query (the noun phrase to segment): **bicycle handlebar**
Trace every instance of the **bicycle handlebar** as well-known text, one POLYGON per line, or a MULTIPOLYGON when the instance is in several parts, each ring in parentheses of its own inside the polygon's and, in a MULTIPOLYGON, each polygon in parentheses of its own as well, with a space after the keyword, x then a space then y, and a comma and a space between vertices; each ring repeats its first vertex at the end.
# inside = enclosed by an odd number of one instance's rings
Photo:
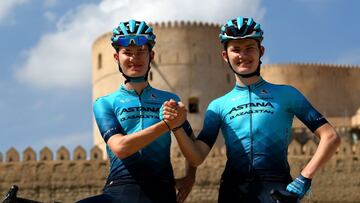
POLYGON ((11 187, 9 191, 5 196, 5 197, 2 202, 3 203, 16 203, 16 197, 18 189, 18 186, 14 185, 12 186, 11 187))
POLYGON ((4 199, 3 199, 1 203, 43 203, 41 202, 40 202, 23 198, 21 198, 17 197, 17 193, 19 188, 15 185, 12 185, 8 193, 6 194, 4 199))

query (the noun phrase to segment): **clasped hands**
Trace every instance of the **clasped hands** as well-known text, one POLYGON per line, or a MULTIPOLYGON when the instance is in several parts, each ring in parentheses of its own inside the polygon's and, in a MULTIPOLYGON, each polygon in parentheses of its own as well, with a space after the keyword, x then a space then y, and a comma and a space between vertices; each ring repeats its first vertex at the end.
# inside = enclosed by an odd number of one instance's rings
POLYGON ((177 129, 186 121, 187 117, 187 110, 182 102, 176 102, 176 101, 172 99, 168 101, 164 101, 162 109, 163 119, 166 122, 170 129, 174 131, 176 129, 177 129))

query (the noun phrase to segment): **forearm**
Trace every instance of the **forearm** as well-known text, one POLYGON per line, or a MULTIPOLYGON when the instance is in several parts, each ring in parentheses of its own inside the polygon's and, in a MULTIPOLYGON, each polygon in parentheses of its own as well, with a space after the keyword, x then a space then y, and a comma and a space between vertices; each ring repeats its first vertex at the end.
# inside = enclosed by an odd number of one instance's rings
POLYGON ((149 127, 142 130, 125 136, 121 136, 119 140, 115 138, 114 140, 109 139, 108 143, 113 152, 121 159, 123 159, 135 153, 146 146, 165 133, 169 130, 167 126, 164 122, 165 121, 161 121, 149 127))
POLYGON ((175 138, 176 138, 181 151, 191 166, 195 167, 201 164, 204 160, 207 154, 206 152, 202 152, 202 151, 197 145, 195 139, 195 137, 189 137, 186 133, 182 128, 180 128, 174 132, 175 138))
POLYGON ((196 175, 197 167, 193 166, 187 161, 186 160, 185 166, 186 172, 186 176, 188 176, 195 177, 196 175))
POLYGON ((340 143, 340 139, 333 128, 330 125, 326 124, 329 126, 324 126, 324 129, 322 129, 321 134, 317 135, 320 137, 320 142, 314 155, 310 161, 301 172, 302 175, 307 178, 313 178, 314 174, 332 157, 340 143))

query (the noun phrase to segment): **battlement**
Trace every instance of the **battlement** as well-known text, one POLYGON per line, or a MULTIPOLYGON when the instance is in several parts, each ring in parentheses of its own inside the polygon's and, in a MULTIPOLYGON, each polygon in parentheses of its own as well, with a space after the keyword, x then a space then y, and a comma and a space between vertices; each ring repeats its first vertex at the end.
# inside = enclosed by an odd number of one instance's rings
POLYGON ((99 147, 95 146, 90 150, 90 156, 88 157, 85 149, 81 146, 76 147, 73 152, 73 156, 70 158, 70 151, 66 147, 62 146, 56 152, 55 160, 52 151, 48 147, 44 147, 39 154, 39 159, 37 159, 37 155, 35 151, 30 147, 26 148, 23 152, 21 161, 20 159, 20 155, 18 151, 12 147, 6 153, 4 160, 1 151, 0 154, 0 164, 3 162, 9 163, 26 162, 34 162, 38 161, 42 162, 47 161, 68 161, 72 160, 73 161, 96 160, 103 160, 103 153, 99 147))
POLYGON ((200 28, 205 27, 220 28, 220 25, 215 23, 210 22, 194 21, 186 21, 180 20, 182 21, 169 21, 163 22, 165 21, 160 22, 150 23, 151 26, 158 28, 194 28, 192 27, 200 28))
POLYGON ((308 63, 296 62, 294 63, 275 64, 264 64, 263 67, 265 68, 280 67, 284 67, 309 68, 322 68, 339 70, 343 70, 348 69, 355 70, 360 72, 360 65, 342 64, 334 64, 316 63, 308 63))
MULTIPOLYGON (((39 160, 35 151, 30 147, 25 149, 22 154, 22 159, 20 159, 20 155, 18 151, 14 148, 10 148, 6 153, 4 160, 1 151, 0 153, 0 164, 5 162, 6 163, 31 162, 38 162, 61 161, 90 161, 103 160, 103 153, 99 147, 95 146, 90 151, 90 155, 88 158, 86 151, 83 147, 79 146, 74 149, 72 157, 70 157, 70 151, 66 147, 62 146, 56 151, 54 160, 53 152, 47 147, 44 147, 39 154, 39 160)), ((293 139, 290 144, 288 150, 288 155, 291 156, 303 157, 312 156, 315 152, 318 143, 312 139, 308 139, 305 143, 301 144, 301 141, 293 139)), ((336 156, 360 156, 360 143, 352 144, 344 139, 342 143, 337 150, 336 156)), ((226 149, 224 145, 220 147, 214 147, 211 151, 209 155, 209 159, 216 157, 222 157, 226 156, 226 149)), ((177 146, 172 148, 172 159, 180 158, 183 156, 177 146)))

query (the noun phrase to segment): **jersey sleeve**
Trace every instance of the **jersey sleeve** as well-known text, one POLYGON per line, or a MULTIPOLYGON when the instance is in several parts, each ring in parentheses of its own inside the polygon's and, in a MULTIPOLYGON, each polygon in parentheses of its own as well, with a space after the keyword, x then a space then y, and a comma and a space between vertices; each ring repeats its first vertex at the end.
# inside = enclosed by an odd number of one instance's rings
POLYGON ((123 129, 118 121, 114 112, 109 102, 101 98, 97 100, 96 100, 93 106, 93 110, 95 119, 102 137, 103 137, 104 141, 107 143, 110 137, 116 134, 124 134, 123 129))
POLYGON ((221 125, 221 118, 219 112, 219 108, 214 101, 209 104, 209 105, 205 114, 204 122, 203 127, 196 139, 202 141, 207 144, 210 148, 212 148, 216 141, 221 125))
POLYGON ((301 92, 294 88, 294 94, 296 94, 291 97, 293 99, 292 104, 292 110, 296 117, 298 118, 313 132, 317 129, 324 124, 329 122, 324 118, 324 116, 317 111, 305 97, 301 92))

